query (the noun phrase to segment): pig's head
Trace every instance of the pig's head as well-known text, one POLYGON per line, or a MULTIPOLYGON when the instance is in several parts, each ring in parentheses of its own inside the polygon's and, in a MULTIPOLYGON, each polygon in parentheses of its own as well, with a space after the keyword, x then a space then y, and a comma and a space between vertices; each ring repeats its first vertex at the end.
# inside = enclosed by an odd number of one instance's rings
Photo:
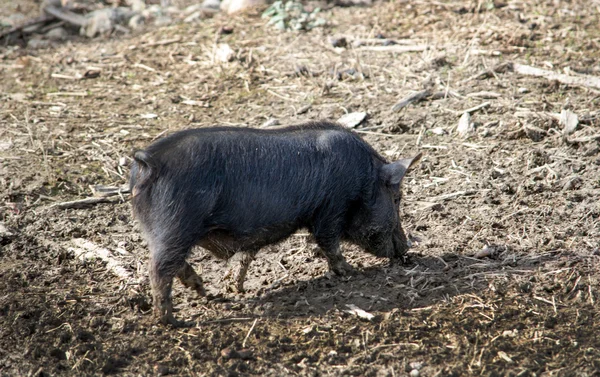
POLYGON ((391 163, 381 165, 378 169, 378 177, 373 183, 371 197, 364 200, 353 217, 348 233, 349 238, 362 247, 368 252, 381 257, 400 258, 405 255, 409 247, 407 238, 402 228, 399 216, 399 207, 401 196, 401 184, 404 177, 411 167, 415 165, 421 157, 420 153, 413 157, 399 160, 391 163))

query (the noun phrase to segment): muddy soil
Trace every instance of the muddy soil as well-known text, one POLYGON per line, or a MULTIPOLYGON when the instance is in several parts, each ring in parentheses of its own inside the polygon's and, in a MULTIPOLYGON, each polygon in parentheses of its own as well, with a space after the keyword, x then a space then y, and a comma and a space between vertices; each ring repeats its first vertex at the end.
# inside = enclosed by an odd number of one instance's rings
POLYGON ((173 25, 87 41, 79 37, 38 50, 4 46, 0 50, 0 374, 31 376, 77 375, 450 376, 600 376, 599 254, 600 89, 569 85, 494 67, 511 61, 573 76, 600 75, 600 10, 586 1, 470 2, 376 2, 372 7, 326 7, 322 14, 329 24, 308 32, 279 32, 267 26, 259 13, 230 18, 222 15, 198 23, 173 25), (173 329, 153 322, 146 266, 148 255, 125 193, 79 208, 61 208, 58 204, 93 196, 92 187, 126 185, 131 151, 177 130, 219 124, 258 128, 273 117, 285 125, 319 119, 336 119, 348 112, 368 112, 368 119, 356 129, 381 153, 391 159, 424 151, 422 162, 405 180, 401 213, 404 227, 414 240, 410 261, 403 265, 370 256, 355 246, 344 245, 344 255, 359 273, 346 279, 330 274, 304 231, 260 253, 249 269, 245 294, 221 294, 226 264, 199 248, 189 259, 203 277, 212 299, 199 298, 176 282, 173 287, 176 317, 197 323, 194 327, 173 329), (393 112, 392 106, 402 98, 428 87, 442 93, 393 112), (455 132, 464 110, 489 102, 470 116, 474 127, 463 137, 455 132), (565 109, 577 114, 581 124, 567 136, 557 116, 565 109), (235 51, 230 61, 220 62, 215 52, 223 42, 235 51), (77 79, 88 70, 101 71, 97 78, 77 79), (352 308, 356 306, 374 317, 360 318, 352 308), (381 37, 397 40, 396 45, 372 40, 381 37), (223 25, 233 27, 233 34, 219 34, 223 25))

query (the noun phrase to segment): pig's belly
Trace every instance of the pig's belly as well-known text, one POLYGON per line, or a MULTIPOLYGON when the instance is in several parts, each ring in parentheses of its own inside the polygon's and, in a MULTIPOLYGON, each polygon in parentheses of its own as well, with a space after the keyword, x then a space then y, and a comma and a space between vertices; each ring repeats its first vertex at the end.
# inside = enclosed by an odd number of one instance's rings
POLYGON ((289 226, 282 226, 278 229, 260 229, 248 234, 240 235, 236 235, 231 232, 224 230, 214 230, 209 232, 208 235, 200 240, 197 245, 209 251, 219 258, 228 259, 238 252, 246 252, 255 253, 265 246, 277 243, 285 239, 295 232, 300 227, 291 225, 289 226))

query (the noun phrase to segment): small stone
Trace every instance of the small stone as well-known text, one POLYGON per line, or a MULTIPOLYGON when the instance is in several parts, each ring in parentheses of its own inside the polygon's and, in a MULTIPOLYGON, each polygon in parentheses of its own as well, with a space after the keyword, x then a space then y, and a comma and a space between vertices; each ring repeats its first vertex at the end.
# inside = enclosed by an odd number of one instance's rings
POLYGON ((217 45, 217 48, 215 52, 215 59, 221 62, 229 62, 233 60, 235 56, 235 52, 233 50, 228 44, 222 43, 217 45))
POLYGON ((238 352, 233 349, 229 347, 227 347, 221 351, 221 357, 225 358, 226 359, 233 359, 238 357, 238 352))
POLYGON ((253 358, 253 355, 251 350, 249 349, 242 349, 238 351, 239 358, 243 360, 248 360, 253 358))
POLYGON ((438 135, 443 135, 447 133, 446 130, 441 127, 435 127, 430 130, 433 134, 438 135))
POLYGON ((230 347, 227 347, 221 351, 221 356, 225 359, 238 359, 247 360, 252 358, 253 357, 252 352, 250 349, 242 349, 238 351, 230 347))
POLYGON ((580 189, 583 184, 583 179, 578 176, 573 176, 575 177, 570 177, 567 181, 563 186, 562 191, 567 191, 580 189))
POLYGON ((518 89, 518 93, 523 94, 529 93, 529 89, 524 87, 522 87, 518 89))
POLYGON ((222 26, 219 30, 219 34, 224 35, 232 34, 234 30, 233 27, 229 26, 222 26))
POLYGON ((343 48, 347 47, 347 41, 345 37, 332 37, 331 39, 330 37, 330 42, 332 45, 332 46, 337 48, 338 47, 343 48))
MULTIPOLYGON (((5 151, 11 149, 13 145, 12 141, 8 140, 0 140, 0 151, 5 151)), ((0 233, 2 228, 1 224, 0 223, 0 233)))
POLYGON ((64 41, 68 36, 69 35, 67 31, 62 27, 58 27, 48 31, 45 35, 47 39, 55 41, 64 41))
POLYGON ((413 369, 409 374, 410 377, 419 377, 420 373, 419 370, 415 369, 413 369))
POLYGON ((590 157, 595 155, 599 153, 600 152, 600 148, 597 147, 597 146, 593 146, 591 147, 585 151, 583 155, 586 157, 590 157))

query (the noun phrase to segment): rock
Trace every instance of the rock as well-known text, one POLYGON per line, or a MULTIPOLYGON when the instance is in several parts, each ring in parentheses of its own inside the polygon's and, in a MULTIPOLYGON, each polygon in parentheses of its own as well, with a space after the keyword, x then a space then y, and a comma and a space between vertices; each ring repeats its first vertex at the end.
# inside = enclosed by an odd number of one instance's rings
POLYGON ((420 373, 419 370, 415 369, 413 369, 409 374, 410 377, 419 377, 420 373))
POLYGON ((443 135, 447 133, 446 130, 440 127, 435 127, 437 128, 430 129, 431 132, 436 135, 443 135))
POLYGON ((220 0, 204 0, 202 3, 202 8, 208 9, 212 9, 219 10, 221 4, 220 0))
POLYGON ((88 19, 87 24, 82 27, 79 33, 90 38, 92 38, 98 35, 104 35, 112 31, 117 24, 127 24, 134 15, 138 14, 137 12, 133 12, 128 8, 119 7, 115 8, 104 8, 96 10, 87 14, 86 17, 88 19))
POLYGON ((49 45, 49 41, 40 39, 38 38, 33 38, 28 41, 27 46, 30 49, 40 49, 47 48, 49 45))
POLYGON ((471 120, 470 114, 468 112, 464 112, 460 119, 458 126, 456 130, 458 134, 462 137, 466 137, 474 131, 474 124, 471 120))
POLYGON ((126 3, 131 9, 132 11, 136 12, 140 12, 147 8, 144 0, 127 0, 126 3))
POLYGON ((583 180, 581 177, 577 176, 571 176, 573 177, 569 177, 562 187, 562 191, 578 190, 583 184, 583 180))
POLYGON ((350 113, 346 114, 338 119, 338 123, 339 123, 349 128, 354 128, 356 127, 365 120, 367 116, 367 112, 352 112, 354 113, 350 113))
POLYGON ((58 27, 48 31, 45 35, 46 38, 50 40, 57 41, 62 41, 66 40, 69 34, 66 29, 62 27, 58 27))
POLYGON ((221 2, 220 9, 230 15, 236 13, 247 10, 254 7, 261 6, 266 4, 266 0, 225 0, 221 2))
MULTIPOLYGON (((5 151, 11 149, 13 145, 12 141, 8 140, 4 140, 0 139, 0 151, 5 151)), ((1 237, 2 229, 2 225, 0 222, 0 235, 1 237)))
POLYGON ((559 123, 564 127, 563 129, 564 135, 568 135, 575 131, 579 123, 578 116, 570 110, 562 110, 560 116, 559 123))
POLYGON ((217 61, 224 62, 229 62, 233 60, 235 56, 235 53, 228 44, 223 43, 219 44, 218 43, 215 53, 215 58, 217 61))
POLYGON ((1 222, 0 223, 0 245, 9 243, 9 241, 15 238, 15 234, 11 231, 1 222))
POLYGON ((114 24, 112 18, 112 9, 107 8, 94 11, 88 14, 89 21, 86 25, 82 27, 80 33, 90 38, 100 35, 106 34, 113 30, 114 24))
POLYGON ((0 26, 3 26, 14 27, 20 24, 25 21, 26 17, 21 13, 14 13, 8 17, 0 19, 0 26))

